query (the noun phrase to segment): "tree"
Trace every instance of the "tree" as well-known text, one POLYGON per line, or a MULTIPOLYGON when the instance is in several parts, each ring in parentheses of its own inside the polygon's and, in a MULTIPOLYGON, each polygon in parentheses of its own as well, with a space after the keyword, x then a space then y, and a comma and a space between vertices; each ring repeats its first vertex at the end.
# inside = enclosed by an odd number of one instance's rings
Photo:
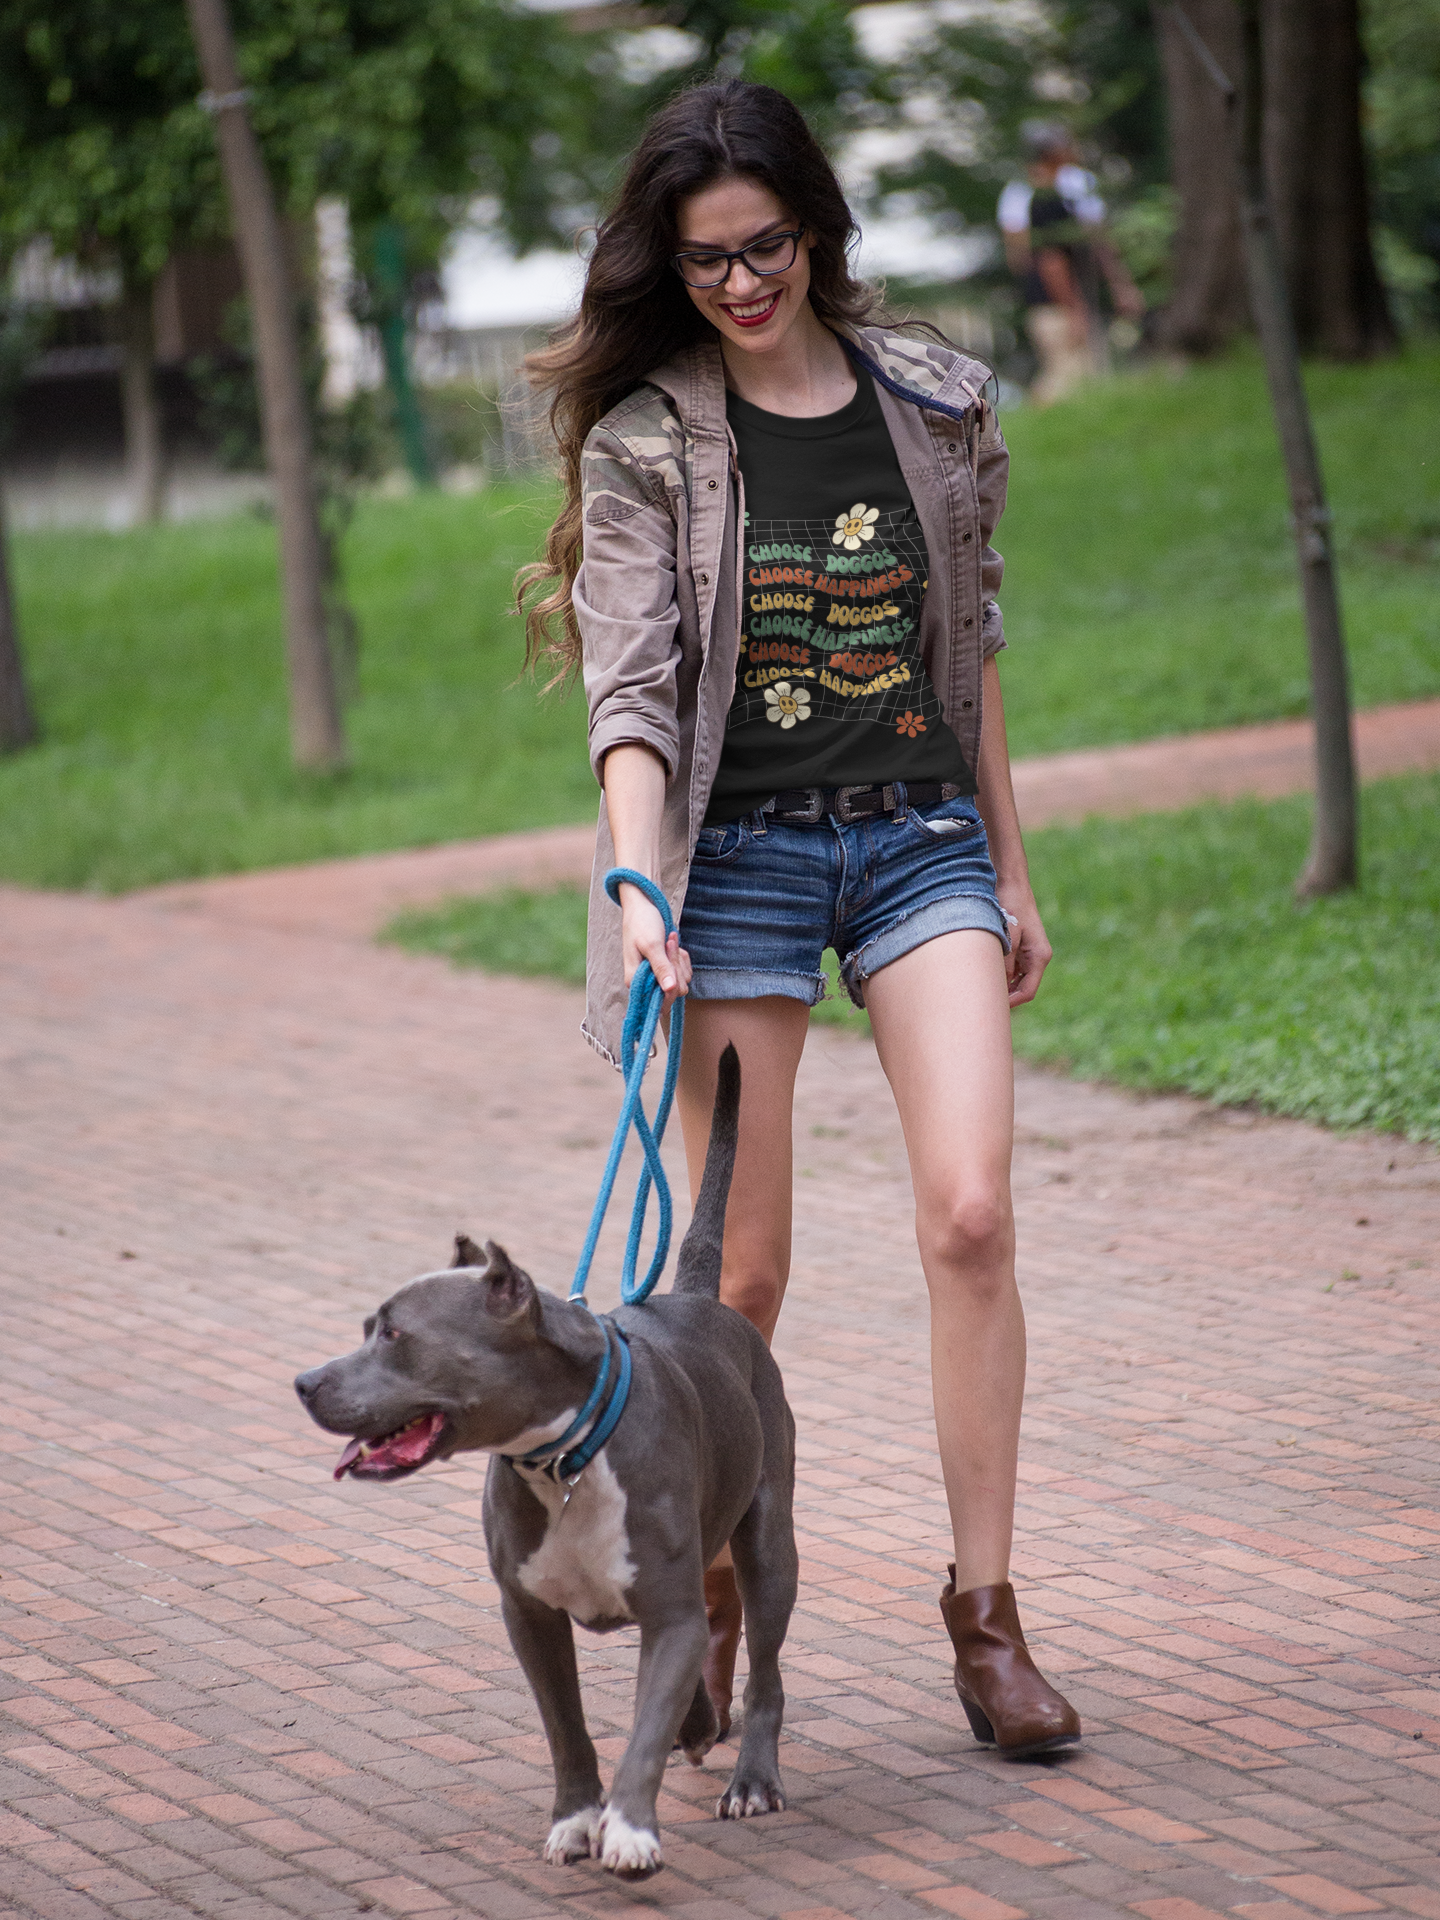
MULTIPOLYGON (((9 570, 3 499, 0 494, 0 753, 14 752, 33 743, 39 734, 27 690, 9 570)), ((0 453, 9 438, 11 400, 38 345, 37 316, 6 300, 0 307, 0 453)), ((8 266, 0 254, 0 266, 8 266)))
MULTIPOLYGON (((1392 350, 1397 340, 1372 246, 1367 163, 1360 125, 1360 82, 1363 63, 1357 0, 1265 0, 1260 12, 1266 78, 1261 140, 1267 192, 1301 349, 1340 359, 1360 359, 1392 350)), ((1186 352, 1210 352, 1234 336, 1247 311, 1234 149, 1226 133, 1221 98, 1200 48, 1232 83, 1241 68, 1241 30, 1234 0, 1155 0, 1169 100, 1173 175, 1181 203, 1174 261, 1174 295, 1163 326, 1166 339, 1186 352)))
POLYGON ((329 628, 327 549, 320 521, 296 301, 275 194, 248 116, 224 0, 186 0, 207 93, 204 103, 213 116, 254 332, 265 447, 276 496, 287 649, 290 670, 292 755, 299 767, 326 770, 343 765, 346 754, 329 628))
POLYGON ((154 383, 151 311, 155 280, 172 251, 216 237, 224 220, 218 174, 202 118, 195 109, 196 76, 180 9, 142 0, 118 8, 103 0, 11 0, 0 15, 0 175, 6 186, 0 205, 0 244, 10 251, 36 236, 47 236, 58 254, 114 262, 121 275, 122 394, 132 514, 139 520, 158 518, 163 487, 161 423, 154 383))

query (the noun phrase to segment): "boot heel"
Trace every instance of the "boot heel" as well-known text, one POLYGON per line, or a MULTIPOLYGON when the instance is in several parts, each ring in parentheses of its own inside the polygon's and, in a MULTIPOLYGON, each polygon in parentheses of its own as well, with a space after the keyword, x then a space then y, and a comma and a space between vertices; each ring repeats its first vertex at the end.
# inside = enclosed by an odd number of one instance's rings
POLYGON ((975 1739, 983 1746, 994 1746, 996 1742, 993 1726, 989 1719, 979 1707, 962 1700, 961 1702, 975 1739))

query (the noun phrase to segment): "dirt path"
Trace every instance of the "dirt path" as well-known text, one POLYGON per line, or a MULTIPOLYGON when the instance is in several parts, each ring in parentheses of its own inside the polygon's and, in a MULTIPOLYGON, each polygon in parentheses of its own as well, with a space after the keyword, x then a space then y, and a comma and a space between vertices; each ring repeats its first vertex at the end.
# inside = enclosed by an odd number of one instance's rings
MULTIPOLYGON (((576 995, 208 911, 0 891, 0 1185, 4 1185, 0 1607, 0 1917, 267 1920, 360 1914, 606 1920, 631 1908, 688 1919, 1093 1920, 1402 1913, 1440 1920, 1440 1636, 1436 1629, 1440 1157, 1430 1150, 1021 1074, 1017 1196, 1032 1353, 1016 1575, 1036 1649, 1085 1712, 1087 1744, 1064 1763, 1008 1766, 974 1748, 950 1686, 935 1602, 946 1556, 944 1505, 929 1434, 926 1324, 899 1133, 869 1044, 818 1029, 801 1073, 796 1277, 777 1346, 800 1424, 803 1591, 787 1653, 789 1813, 733 1826, 709 1819, 725 1753, 667 1776, 667 1872, 641 1888, 539 1864, 550 1782, 533 1709, 507 1650, 479 1536, 480 1468, 464 1460, 387 1490, 331 1483, 332 1445, 303 1419, 288 1384, 296 1368, 350 1345, 362 1314, 399 1280, 442 1259, 457 1225, 499 1237, 548 1285, 564 1287, 615 1112, 616 1081, 579 1042, 576 995)), ((623 1746, 636 1648, 628 1633, 582 1650, 586 1695, 607 1763, 623 1746)))

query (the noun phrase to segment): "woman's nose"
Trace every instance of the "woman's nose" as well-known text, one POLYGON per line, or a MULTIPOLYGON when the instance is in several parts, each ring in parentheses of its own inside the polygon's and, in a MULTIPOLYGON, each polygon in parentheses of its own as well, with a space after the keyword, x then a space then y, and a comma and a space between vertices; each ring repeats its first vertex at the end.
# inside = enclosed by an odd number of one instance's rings
POLYGON ((731 264, 730 271, 724 284, 724 290, 731 298, 740 300, 749 299, 762 288, 762 278, 756 274, 743 259, 736 259, 731 264))

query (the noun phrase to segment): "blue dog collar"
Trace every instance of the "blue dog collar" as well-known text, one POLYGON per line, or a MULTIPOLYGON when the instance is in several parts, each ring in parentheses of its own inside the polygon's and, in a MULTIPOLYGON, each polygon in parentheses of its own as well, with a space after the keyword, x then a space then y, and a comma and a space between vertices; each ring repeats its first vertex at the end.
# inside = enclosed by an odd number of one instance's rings
POLYGON ((626 1336, 608 1315, 597 1316, 607 1335, 606 1347, 594 1385, 583 1407, 562 1435, 522 1457, 502 1456, 512 1467, 545 1470, 559 1482, 573 1483, 616 1429, 627 1403, 633 1365, 626 1336), (612 1361, 618 1354, 618 1360, 611 1385, 612 1361))

